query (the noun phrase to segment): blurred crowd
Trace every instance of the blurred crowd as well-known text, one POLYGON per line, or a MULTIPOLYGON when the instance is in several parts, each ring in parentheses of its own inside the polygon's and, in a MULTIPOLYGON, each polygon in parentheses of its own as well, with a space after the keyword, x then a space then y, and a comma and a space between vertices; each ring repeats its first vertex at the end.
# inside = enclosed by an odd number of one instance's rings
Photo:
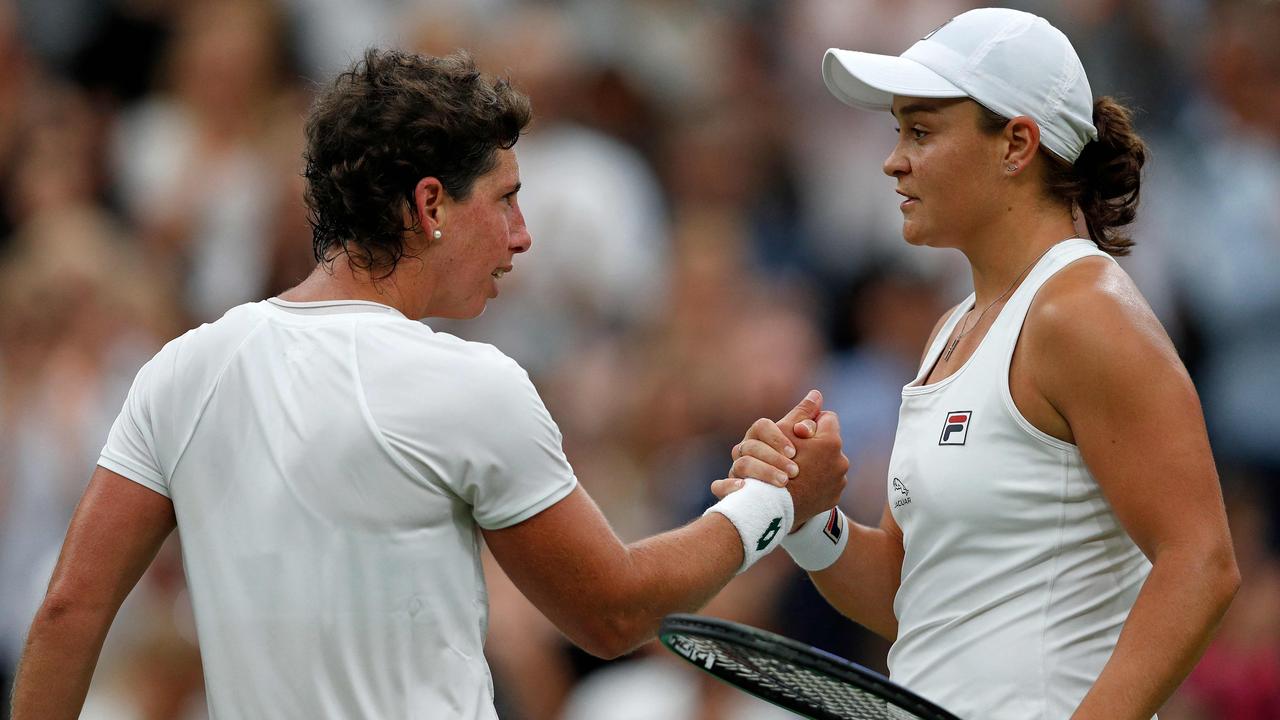
MULTIPOLYGON (((707 485, 728 472, 729 450, 756 417, 780 415, 813 386, 840 415, 852 475, 843 507, 863 523, 879 519, 901 386, 912 377, 933 321, 971 289, 960 255, 904 245, 893 184, 879 169, 894 140, 893 118, 852 111, 828 96, 818 72, 822 52, 831 45, 898 54, 927 30, 975 3, 942 0, 0 0, 0 686, 6 690, 71 514, 135 372, 165 341, 237 304, 273 295, 299 281, 312 267, 301 180, 302 124, 313 89, 374 43, 438 54, 468 48, 485 71, 507 75, 533 99, 536 121, 516 147, 532 244, 481 319, 432 327, 497 345, 529 370, 557 421, 577 475, 624 539, 631 540, 689 521, 711 501, 707 485)), ((1098 95, 1115 94, 1134 106, 1151 150, 1135 253, 1123 261, 1171 332, 1200 390, 1219 466, 1245 583, 1205 658, 1161 715, 1165 720, 1280 718, 1280 2, 1261 0, 1027 0, 1005 4, 1043 15, 1073 38, 1098 95)), ((490 562, 490 658, 501 716, 515 720, 748 719, 786 716, 710 680, 654 646, 606 664, 572 649, 490 562)), ((175 536, 128 600, 107 642, 83 718, 150 720, 204 718, 200 663, 175 536)), ((778 631, 881 670, 888 644, 838 616, 780 552, 730 584, 706 612, 778 631)))

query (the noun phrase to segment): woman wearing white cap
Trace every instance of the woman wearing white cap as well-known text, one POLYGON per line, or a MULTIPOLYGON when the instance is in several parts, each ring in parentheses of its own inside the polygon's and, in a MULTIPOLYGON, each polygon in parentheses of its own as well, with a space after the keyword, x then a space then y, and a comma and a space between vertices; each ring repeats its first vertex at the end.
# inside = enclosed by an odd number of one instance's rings
MULTIPOLYGON (((975 293, 939 321, 915 379, 903 389, 898 431, 887 479, 888 502, 878 529, 847 522, 836 508, 816 518, 783 542, 835 608, 894 642, 888 658, 892 678, 965 718, 1150 718, 1193 667, 1238 586, 1239 578, 1198 397, 1172 345, 1138 290, 1110 256, 1126 254, 1133 242, 1118 229, 1134 220, 1145 147, 1133 131, 1128 111, 1108 97, 1094 102, 1083 67, 1066 37, 1040 17, 1007 9, 979 9, 955 17, 897 57, 834 49, 823 60, 823 77, 835 97, 858 108, 891 112, 899 127, 897 143, 883 165, 903 199, 904 237, 911 244, 959 249, 971 264, 975 293), (1088 238, 1076 236, 1081 218, 1088 238)), ((780 451, 810 429, 759 422, 735 450, 734 477, 759 477, 787 464, 780 451)), ((712 488, 723 495, 739 481, 723 480, 712 488)))

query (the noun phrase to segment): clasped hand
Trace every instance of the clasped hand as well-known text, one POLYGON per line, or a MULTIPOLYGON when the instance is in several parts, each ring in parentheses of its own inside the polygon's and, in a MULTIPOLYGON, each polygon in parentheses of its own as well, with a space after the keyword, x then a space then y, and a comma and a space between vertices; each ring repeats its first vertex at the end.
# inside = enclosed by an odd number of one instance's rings
POLYGON ((717 498, 723 498, 743 486, 744 479, 752 478, 787 488, 791 494, 794 508, 795 529, 814 516, 836 505, 847 483, 846 474, 850 466, 848 458, 843 454, 837 414, 821 410, 822 394, 812 389, 801 402, 777 422, 763 417, 753 423, 740 443, 733 448, 729 477, 712 482, 711 489, 717 498))

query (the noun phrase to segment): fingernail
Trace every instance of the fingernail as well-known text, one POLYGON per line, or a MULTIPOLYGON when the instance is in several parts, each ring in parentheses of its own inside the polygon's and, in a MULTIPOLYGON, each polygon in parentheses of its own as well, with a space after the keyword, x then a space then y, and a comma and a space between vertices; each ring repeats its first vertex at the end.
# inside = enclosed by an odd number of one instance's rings
POLYGON ((789 477, 797 477, 799 470, 798 466, 794 463, 790 463, 787 468, 789 477))
POLYGON ((785 447, 784 452, 788 458, 794 457, 796 453, 794 446, 789 445, 785 447))
POLYGON ((779 486, 783 486, 787 484, 788 479, 784 474, 779 473, 775 475, 775 484, 779 486))
POLYGON ((808 392, 805 398, 811 401, 816 402, 818 396, 818 392, 816 389, 808 392))
POLYGON ((744 484, 744 479, 735 479, 730 485, 735 489, 740 489, 744 484))

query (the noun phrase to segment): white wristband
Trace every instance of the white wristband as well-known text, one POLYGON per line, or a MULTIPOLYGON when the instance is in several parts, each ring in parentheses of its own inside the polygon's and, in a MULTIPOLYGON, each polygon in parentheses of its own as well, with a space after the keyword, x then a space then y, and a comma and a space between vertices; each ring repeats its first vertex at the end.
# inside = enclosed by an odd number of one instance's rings
POLYGON ((776 548, 789 533, 794 522, 794 511, 791 495, 787 490, 755 479, 746 479, 742 488, 733 492, 705 511, 703 515, 714 512, 722 514, 731 521, 738 531, 743 544, 744 560, 737 573, 743 572, 758 560, 776 548))
POLYGON ((825 569, 835 563, 843 553, 848 540, 847 518, 837 506, 810 519, 800 529, 784 538, 782 545, 800 567, 811 572, 825 569))

